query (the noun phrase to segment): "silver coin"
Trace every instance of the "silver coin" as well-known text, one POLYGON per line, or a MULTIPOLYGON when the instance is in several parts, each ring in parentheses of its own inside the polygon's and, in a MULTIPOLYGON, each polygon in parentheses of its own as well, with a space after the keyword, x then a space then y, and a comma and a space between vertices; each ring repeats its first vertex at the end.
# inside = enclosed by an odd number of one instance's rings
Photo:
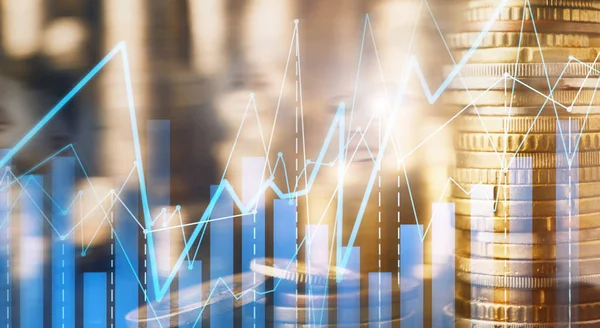
POLYGON ((343 280, 357 280, 361 279, 361 274, 344 268, 340 268, 332 266, 323 267, 314 265, 309 268, 302 263, 295 264, 288 259, 267 258, 253 259, 250 265, 251 270, 262 275, 268 276, 285 280, 299 282, 316 285, 324 285, 337 280, 337 273, 343 273, 343 280))
MULTIPOLYGON (((466 282, 472 285, 501 288, 524 289, 544 289, 562 287, 569 284, 569 277, 539 277, 517 276, 492 275, 464 272, 457 272, 456 276, 458 280, 466 282)), ((598 275, 580 275, 571 277, 571 284, 577 284, 600 285, 600 274, 598 275)))
MULTIPOLYGON (((210 281, 192 286, 165 296, 171 302, 160 302, 152 301, 150 305, 145 305, 131 312, 126 315, 126 321, 131 325, 137 327, 164 327, 164 323, 174 320, 191 324, 209 319, 209 316, 215 316, 222 315, 229 312, 221 312, 220 307, 210 308, 210 311, 204 311, 208 306, 217 304, 228 300, 233 302, 233 306, 230 310, 234 312, 254 300, 251 298, 242 296, 252 292, 266 281, 265 277, 256 276, 256 282, 251 286, 240 292, 231 292, 241 285, 243 280, 248 281, 256 275, 252 272, 241 273, 221 278, 221 281, 214 285, 216 281, 210 281), (177 304, 177 308, 172 309, 171 304, 177 304), (144 318, 139 316, 144 314, 144 318)), ((260 293, 257 297, 263 297, 260 293)))

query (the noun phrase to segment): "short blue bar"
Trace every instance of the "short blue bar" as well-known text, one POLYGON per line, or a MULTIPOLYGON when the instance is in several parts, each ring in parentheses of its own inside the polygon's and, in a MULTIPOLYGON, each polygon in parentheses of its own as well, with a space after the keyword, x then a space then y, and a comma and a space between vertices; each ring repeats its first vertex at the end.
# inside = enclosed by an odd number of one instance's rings
MULTIPOLYGON (((273 238, 274 245, 273 250, 273 256, 277 259, 282 259, 289 263, 289 270, 295 270, 296 265, 297 231, 297 225, 296 221, 297 209, 296 204, 284 199, 276 199, 274 202, 274 218, 273 227, 274 231, 273 238)), ((295 281, 279 279, 274 279, 274 286, 273 305, 278 306, 296 307, 296 303, 297 285, 295 281)), ((278 321, 279 318, 275 316, 273 320, 278 321)))
POLYGON ((85 272, 83 276, 84 283, 84 296, 83 305, 84 309, 83 322, 83 328, 98 328, 107 327, 107 278, 105 272, 85 272))
MULTIPOLYGON (((337 299, 337 307, 338 311, 337 316, 337 321, 339 324, 352 325, 359 325, 361 319, 360 316, 360 310, 361 306, 360 301, 360 280, 356 279, 344 279, 337 284, 337 293, 344 296, 337 299)), ((342 251, 345 255, 347 251, 351 251, 348 263, 347 264, 346 269, 351 272, 360 272, 360 247, 353 247, 349 249, 346 247, 342 247, 342 251)))
POLYGON ((455 285, 455 233, 454 228, 455 208, 453 203, 433 203, 432 240, 432 271, 434 275, 432 279, 432 327, 447 327, 449 328, 454 326, 454 320, 447 321, 446 311, 452 317, 454 313, 455 285))
POLYGON ((44 219, 38 207, 42 209, 43 199, 43 181, 41 176, 31 175, 33 176, 25 176, 22 181, 25 186, 25 195, 21 197, 21 208, 20 227, 21 231, 20 256, 20 319, 21 327, 43 327, 44 319, 44 267, 43 260, 44 256, 43 235, 43 229, 44 219))
MULTIPOLYGON (((518 176, 533 176, 532 168, 534 163, 530 157, 515 157, 509 171, 510 187, 510 195, 522 202, 523 206, 519 207, 514 206, 509 209, 510 217, 520 217, 519 221, 511 219, 509 228, 512 232, 508 234, 509 239, 507 242, 511 244, 533 244, 532 238, 533 228, 532 217, 533 213, 532 208, 532 204, 533 200, 531 183, 523 184, 519 185, 518 176)), ((517 253, 509 253, 510 257, 520 260, 533 261, 532 253, 532 249, 529 248, 525 250, 521 250, 517 253)), ((527 305, 532 305, 532 293, 526 295, 524 289, 520 293, 520 304, 527 305)), ((510 301, 510 293, 504 293, 505 302, 510 301)), ((530 270, 531 272, 531 264, 529 264, 530 270)))
MULTIPOLYGON (((264 195, 261 195, 256 204, 252 208, 256 213, 242 216, 242 271, 247 272, 250 268, 250 262, 254 259, 264 258, 265 254, 265 206, 264 195)), ((265 179, 264 173, 265 167, 265 157, 249 157, 242 159, 242 200, 244 204, 248 204, 260 190, 262 183, 265 179)), ((265 326, 265 305, 259 302, 251 302, 242 308, 242 315, 245 319, 242 323, 242 327, 247 328, 256 328, 265 326)), ((262 280, 261 274, 255 273, 252 275, 242 277, 242 290, 248 290, 253 288, 255 280, 262 280)), ((242 297, 256 300, 256 293, 251 292, 242 297)), ((264 292, 264 287, 257 287, 256 292, 264 292)))
MULTIPOLYGON (((178 308, 186 308, 198 302, 203 299, 201 284, 202 284, 202 261, 198 260, 188 262, 188 265, 182 265, 179 272, 179 289, 178 308)), ((181 327, 187 327, 187 326, 191 320, 195 320, 195 318, 191 318, 184 312, 179 318, 179 323, 181 327)), ((198 323, 194 326, 197 328, 202 328, 202 320, 198 320, 198 323)))
POLYGON ((391 289, 392 291, 392 275, 388 272, 375 272, 368 275, 369 283, 369 328, 391 328, 392 308, 391 289))
MULTIPOLYGON (((233 220, 228 219, 214 221, 210 223, 210 276, 211 282, 216 282, 218 278, 228 277, 233 274, 233 220)), ((233 299, 227 299, 210 306, 210 326, 226 328, 233 327, 234 322, 233 313, 233 299)), ((224 192, 219 197, 211 214, 211 220, 218 219, 224 217, 231 217, 233 214, 233 201, 230 195, 224 192)), ((217 186, 211 185, 211 198, 216 193, 217 186)), ((214 283, 211 288, 215 287, 214 283)))
POLYGON ((125 192, 121 196, 125 205, 129 211, 118 205, 116 212, 115 234, 118 238, 118 242, 115 246, 115 320, 116 328, 133 328, 135 324, 125 320, 126 315, 132 311, 137 311, 139 299, 138 294, 140 288, 137 275, 138 275, 139 258, 138 235, 139 227, 136 222, 129 212, 138 217, 139 191, 137 175, 133 175, 130 179, 125 192))
POLYGON ((401 278, 407 280, 416 280, 418 285, 417 290, 413 296, 412 293, 401 293, 400 298, 400 303, 401 313, 402 317, 411 316, 414 318, 412 327, 419 328, 423 328, 423 244, 421 240, 422 225, 401 225, 400 250, 400 268, 401 278))
MULTIPOLYGON (((309 271, 314 272, 324 272, 329 269, 329 248, 328 225, 306 225, 306 264, 309 271)), ((306 305, 310 309, 306 314, 306 322, 316 326, 326 325, 328 321, 328 313, 322 309, 327 309, 329 305, 325 296, 327 296, 327 285, 314 285, 308 282, 306 285, 306 294, 322 296, 317 298, 317 301, 310 302, 306 305)))
POLYGON ((55 157, 52 161, 52 196, 54 200, 52 211, 52 222, 57 231, 66 238, 62 239, 56 234, 52 234, 52 327, 57 328, 71 328, 75 326, 75 264, 74 233, 67 235, 72 225, 71 210, 70 206, 74 193, 74 169, 75 162, 73 157, 55 157))

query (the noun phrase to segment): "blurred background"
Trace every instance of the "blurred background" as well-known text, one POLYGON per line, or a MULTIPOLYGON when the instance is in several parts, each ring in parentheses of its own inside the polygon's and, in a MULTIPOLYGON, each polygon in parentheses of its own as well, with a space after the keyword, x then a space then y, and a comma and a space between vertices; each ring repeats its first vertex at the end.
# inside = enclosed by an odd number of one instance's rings
MULTIPOLYGON (((0 4, 0 118, 2 123, 0 146, 10 148, 117 44, 126 41, 137 119, 144 156, 152 159, 153 147, 147 129, 149 120, 169 120, 170 152, 168 183, 154 187, 169 200, 155 207, 182 205, 184 222, 194 222, 202 213, 210 196, 210 185, 219 183, 227 166, 227 177, 238 190, 242 156, 266 156, 274 164, 281 152, 287 159, 287 175, 299 177, 305 159, 315 159, 341 100, 347 104, 346 124, 349 136, 362 132, 348 144, 349 154, 358 148, 345 180, 344 239, 349 235, 385 128, 393 124, 394 142, 386 150, 378 184, 372 194, 358 239, 363 272, 398 270, 398 225, 415 221, 415 213, 425 227, 431 218, 431 203, 446 199, 442 192, 448 178, 448 168, 453 162, 451 126, 443 130, 403 161, 399 160, 452 116, 439 105, 428 104, 417 82, 408 94, 395 121, 388 120, 395 91, 403 77, 406 60, 412 55, 418 57, 428 83, 436 89, 442 77, 442 66, 452 63, 438 29, 445 31, 450 23, 438 20, 451 10, 444 1, 394 0, 92 0, 3 0, 0 4), (431 18, 432 13, 438 17, 437 26, 431 18)), ((64 110, 13 160, 14 171, 25 172, 59 149, 72 144, 97 189, 110 190, 131 172, 134 155, 122 60, 117 56, 67 104, 64 110)), ((309 198, 300 200, 299 215, 301 222, 314 222, 316 217, 325 216, 325 223, 332 223, 336 207, 327 205, 335 188, 337 169, 333 167, 320 173, 309 198)), ((109 231, 93 237, 94 248, 109 242, 109 231)), ((98 255, 81 265, 102 266, 106 258, 98 255)), ((96 232, 92 223, 88 224, 80 243, 91 243, 87 231, 96 232)), ((330 162, 335 157, 335 145, 327 155, 330 162)), ((267 217, 267 232, 272 233, 271 218, 267 217)), ((274 179, 284 182, 283 170, 274 179)), ((236 236, 242 231, 237 222, 236 236)), ((200 255, 209 249, 202 245, 200 255)), ((80 181, 80 190, 88 185, 80 181)))

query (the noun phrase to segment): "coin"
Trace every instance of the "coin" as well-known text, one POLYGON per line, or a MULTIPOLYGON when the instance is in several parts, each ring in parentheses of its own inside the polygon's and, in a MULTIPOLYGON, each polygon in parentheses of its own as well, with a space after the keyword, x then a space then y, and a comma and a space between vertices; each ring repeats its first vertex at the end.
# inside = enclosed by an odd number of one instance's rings
MULTIPOLYGON (((600 63, 593 62, 581 63, 573 61, 568 62, 552 63, 525 63, 521 62, 515 63, 470 63, 461 67, 459 71, 462 77, 504 77, 507 73, 511 76, 521 78, 535 78, 558 77, 564 78, 587 77, 594 78, 600 76, 600 63)), ((447 76, 455 69, 455 66, 444 66, 444 75, 447 76)))
MULTIPOLYGON (((600 166, 600 152, 596 151, 587 151, 583 152, 577 152, 578 158, 564 154, 548 153, 529 153, 525 156, 520 157, 531 158, 532 167, 534 171, 538 169, 563 169, 583 167, 591 167, 600 166)), ((488 152, 476 152, 456 151, 457 157, 456 163, 458 167, 467 168, 476 168, 483 169, 490 168, 507 169, 509 168, 526 169, 524 161, 516 160, 516 153, 505 153, 507 154, 488 152)))
POLYGON ((591 198, 581 198, 569 200, 537 201, 512 201, 502 200, 498 201, 490 200, 479 200, 455 199, 455 212, 459 215, 484 216, 508 217, 515 216, 527 217, 528 215, 545 216, 551 216, 561 212, 567 214, 571 209, 573 215, 595 213, 600 212, 600 198, 593 197, 591 198))
MULTIPOLYGON (((222 315, 225 313, 219 312, 222 307, 210 307, 210 311, 203 310, 208 306, 213 305, 228 300, 232 302, 233 306, 229 311, 235 312, 243 306, 251 302, 253 298, 242 297, 243 294, 247 294, 262 285, 266 280, 258 275, 254 283, 241 292, 232 292, 236 286, 241 286, 242 281, 248 281, 248 278, 255 276, 253 272, 242 273, 220 278, 220 282, 210 281, 196 285, 174 292, 165 296, 173 302, 158 302, 154 301, 150 303, 152 305, 145 305, 136 310, 128 313, 125 318, 128 323, 138 325, 141 327, 164 327, 164 323, 176 319, 181 323, 193 324, 199 318, 200 321, 209 319, 209 316, 215 316, 222 315), (171 308, 171 304, 178 304, 176 309, 171 308), (149 314, 148 318, 145 314, 149 314)), ((260 294, 256 294, 258 298, 262 298, 260 294)))
POLYGON ((554 21, 557 23, 567 23, 571 22, 586 23, 600 23, 600 11, 592 9, 568 8, 564 8, 552 6, 544 7, 530 7, 521 5, 517 6, 506 6, 498 11, 497 8, 471 8, 462 13, 465 21, 473 22, 480 21, 488 21, 492 18, 496 17, 496 22, 507 21, 531 21, 533 16, 533 21, 554 21))
MULTIPOLYGON (((555 103, 561 111, 568 111, 566 109, 575 106, 581 106, 600 105, 600 94, 597 95, 594 90, 554 90, 551 95, 552 101, 548 100, 549 94, 540 93, 529 90, 526 92, 516 92, 512 94, 510 89, 505 91, 493 90, 488 91, 472 90, 468 94, 463 91, 450 90, 445 93, 443 99, 444 103, 451 105, 463 105, 474 104, 478 106, 495 106, 501 109, 512 106, 517 107, 538 107, 538 112, 542 109, 542 105, 545 101, 546 106, 555 103)), ((513 112, 505 109, 505 113, 513 112)))
POLYGON ((591 259, 587 258, 577 259, 573 261, 565 260, 538 260, 534 261, 528 260, 498 260, 486 258, 467 257, 457 254, 456 257, 456 269, 463 272, 475 273, 488 275, 513 276, 529 276, 540 277, 565 276, 569 276, 568 268, 570 262, 579 263, 579 275, 595 275, 600 274, 600 259, 591 259))
POLYGON ((496 243, 500 245, 508 243, 513 244, 543 244, 552 245, 556 243, 566 243, 572 241, 581 242, 596 241, 600 240, 600 229, 577 229, 571 233, 566 229, 565 230, 553 232, 541 232, 535 231, 535 233, 525 232, 513 232, 507 233, 501 232, 479 231, 469 231, 461 230, 457 231, 457 240, 468 240, 489 243, 496 243))
POLYGON ((526 63, 559 62, 566 62, 572 57, 584 62, 596 60, 598 55, 598 48, 565 48, 543 47, 522 47, 518 48, 512 47, 506 47, 502 48, 490 48, 478 49, 471 53, 465 50, 452 51, 453 58, 457 61, 463 60, 469 53, 469 63, 510 63, 519 62, 526 63))
POLYGON ((571 217, 563 215, 559 216, 553 215, 548 216, 520 217, 511 216, 506 218, 502 217, 476 216, 455 214, 455 229, 478 231, 499 232, 509 231, 514 232, 528 232, 532 231, 539 232, 566 231, 570 227, 573 229, 591 229, 600 228, 600 220, 597 219, 600 213, 583 214, 573 215, 571 217))
MULTIPOLYGON (((508 32, 503 33, 499 32, 491 32, 484 35, 477 48, 482 48, 530 46, 555 47, 589 47, 589 37, 584 34, 562 34, 558 33, 548 34, 544 34, 508 32)), ((470 32, 468 33, 456 33, 448 35, 447 40, 449 47, 454 49, 458 49, 462 48, 467 49, 471 48, 477 41, 481 34, 470 32)))
MULTIPOLYGON (((528 2, 530 6, 537 7, 539 6, 544 7, 556 7, 573 8, 596 9, 600 9, 600 5, 597 1, 593 0, 529 0, 528 2)), ((495 8, 499 6, 498 1, 494 0, 471 0, 466 3, 467 7, 472 8, 493 7, 495 8)), ((507 7, 514 7, 523 6, 524 2, 520 0, 506 0, 505 5, 507 7)))
POLYGON ((468 316, 472 319, 487 320, 503 322, 532 323, 568 322, 570 310, 577 313, 578 320, 596 320, 600 319, 600 302, 565 305, 553 305, 547 304, 543 306, 535 305, 517 305, 474 301, 456 298, 455 303, 457 315, 468 316))
POLYGON ((313 265, 310 268, 303 263, 299 263, 292 266, 289 259, 263 258, 265 259, 252 259, 250 266, 252 271, 271 277, 292 281, 318 285, 321 284, 326 284, 330 281, 334 281, 338 278, 336 273, 341 272, 345 280, 357 280, 361 278, 361 274, 344 268, 340 268, 332 266, 324 267, 313 265))
MULTIPOLYGON (((596 23, 566 22, 559 24, 555 21, 551 20, 537 20, 534 22, 527 20, 523 22, 519 21, 495 21, 489 30, 492 32, 517 32, 521 31, 526 32, 551 33, 584 33, 592 35, 595 34, 600 34, 596 23)), ((461 28, 461 32, 480 32, 483 30, 487 29, 487 22, 462 22, 460 26, 461 28)))
POLYGON ((572 149, 589 150, 600 150, 600 133, 565 133, 565 135, 532 133, 526 134, 490 133, 458 133, 455 139, 455 147, 460 150, 484 152, 496 152, 500 151, 517 152, 551 152, 557 150, 557 143, 566 150, 570 145, 572 149))
POLYGON ((521 289, 551 289, 568 287, 569 284, 574 285, 578 284, 596 286, 600 285, 600 275, 580 275, 572 276, 570 280, 568 276, 560 277, 539 277, 517 276, 493 275, 481 274, 465 272, 457 272, 456 277, 458 281, 462 281, 471 285, 500 288, 521 289))
MULTIPOLYGON (((550 117, 542 115, 538 117, 532 116, 521 117, 521 116, 489 115, 484 116, 472 115, 461 115, 458 119, 458 130, 466 132, 476 132, 501 133, 556 133, 558 125, 558 119, 554 116, 550 117)), ((600 131, 600 115, 570 115, 573 124, 579 127, 583 126, 582 132, 596 132, 600 131)), ((600 108, 590 108, 590 112, 600 112, 600 108)), ((536 113, 540 110, 537 106, 536 113)))
POLYGON ((590 77, 586 78, 582 77, 569 78, 567 77, 558 79, 554 78, 517 78, 519 82, 515 81, 511 78, 505 78, 506 82, 497 82, 502 78, 496 77, 460 77, 452 80, 448 86, 449 90, 499 90, 518 91, 529 90, 533 88, 543 93, 548 93, 547 91, 551 89, 559 90, 560 89, 594 89, 600 86, 596 77, 590 77))
MULTIPOLYGON (((510 243, 482 242, 471 240, 470 244, 459 243, 456 252, 464 255, 485 258, 516 260, 535 260, 568 259, 573 256, 566 251, 569 247, 569 243, 555 244, 522 244, 510 243)), ((571 244, 577 247, 578 252, 576 260, 583 258, 600 258, 600 240, 586 242, 576 241, 571 244)))
MULTIPOLYGON (((538 118, 553 116, 555 120, 560 120, 567 121, 569 116, 574 115, 581 117, 587 116, 588 118, 599 115, 600 106, 569 106, 567 110, 557 103, 548 102, 544 105, 541 104, 537 106, 524 107, 510 106, 510 103, 500 106, 486 106, 468 105, 468 109, 465 109, 466 105, 462 105, 451 112, 457 112, 463 109, 463 114, 470 115, 477 115, 482 117, 495 116, 501 116, 513 118, 520 118, 524 116, 531 118, 538 116, 538 118)), ((568 132, 563 129, 563 133, 568 132)))
MULTIPOLYGON (((536 201, 553 200, 559 200, 594 197, 600 197, 600 183, 594 182, 563 184, 557 185, 551 184, 529 185, 522 185, 510 184, 508 176, 503 184, 489 185, 492 189, 492 193, 491 198, 501 201, 508 200, 506 201, 515 200, 513 201, 526 200, 531 201, 533 197, 536 201)), ((452 184, 451 189, 451 195, 456 198, 463 199, 472 199, 471 195, 468 191, 472 190, 476 187, 485 184, 474 184, 458 183, 461 185, 452 184)))
POLYGON ((554 184, 558 182, 569 182, 569 176, 578 178, 581 183, 600 181, 600 166, 593 166, 591 167, 581 167, 569 169, 568 168, 558 169, 553 168, 530 170, 516 169, 512 169, 507 172, 498 168, 474 168, 458 167, 454 168, 453 174, 454 180, 461 184, 470 184, 501 185, 506 184, 510 181, 510 185, 523 185, 554 184))

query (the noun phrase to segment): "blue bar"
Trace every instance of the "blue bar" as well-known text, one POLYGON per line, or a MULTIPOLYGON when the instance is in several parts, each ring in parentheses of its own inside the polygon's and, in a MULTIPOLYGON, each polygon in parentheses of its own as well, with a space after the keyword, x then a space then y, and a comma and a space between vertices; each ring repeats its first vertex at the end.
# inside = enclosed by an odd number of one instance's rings
POLYGON ((84 296, 83 305, 84 309, 83 322, 84 328, 94 328, 107 327, 107 280, 105 272, 84 272, 83 278, 84 282, 84 296))
MULTIPOLYGON (((474 218, 478 217, 478 220, 475 219, 471 220, 471 241, 477 240, 477 234, 479 229, 477 221, 478 221, 482 218, 490 219, 490 222, 493 228, 495 223, 494 212, 494 185, 471 185, 471 216, 474 218)), ((475 247, 472 242, 471 247, 471 254, 477 254, 475 247)), ((474 303, 471 307, 471 311, 476 311, 474 303)), ((490 265, 489 272, 493 272, 493 267, 490 265)), ((494 231, 492 228, 490 231, 494 231)))
POLYGON ((42 186, 43 181, 41 176, 34 175, 30 176, 25 176, 22 180, 25 185, 25 192, 21 198, 21 205, 20 230, 21 233, 20 244, 20 319, 21 327, 43 327, 44 317, 43 286, 44 288, 44 263, 43 230, 44 218, 38 208, 42 208, 43 200, 43 193, 42 186))
POLYGON ((418 283, 415 299, 407 298, 406 293, 401 293, 400 298, 401 313, 403 317, 412 313, 414 316, 413 327, 418 328, 423 328, 423 244, 421 240, 420 233, 422 230, 422 225, 406 225, 402 224, 400 231, 401 235, 400 242, 400 268, 401 278, 413 280, 417 279, 418 283))
MULTIPOLYGON (((295 202, 290 204, 290 200, 276 199, 274 202, 274 214, 273 229, 275 233, 273 235, 274 240, 273 255, 275 259, 284 259, 291 262, 289 268, 291 270, 295 270, 296 264, 296 257, 295 257, 297 245, 297 225, 296 221, 297 209, 295 202)), ((296 295, 297 291, 297 285, 295 281, 290 281, 277 278, 274 282, 274 297, 273 302, 275 306, 283 306, 296 307, 296 299, 290 300, 290 295, 296 295)), ((277 316, 273 320, 278 321, 277 316)))
POLYGON ((369 274, 368 278, 369 280, 369 328, 391 328, 391 323, 389 322, 392 318, 391 310, 392 302, 391 304, 392 277, 390 272, 374 272, 369 274), (386 323, 378 323, 380 322, 388 322, 386 323))
MULTIPOLYGON (((11 227, 11 215, 10 211, 11 207, 10 190, 7 186, 13 179, 11 174, 6 173, 5 179, 2 180, 0 184, 0 210, 0 296, 0 327, 4 328, 8 328, 12 327, 11 310, 12 312, 11 300, 12 296, 11 285, 12 279, 10 269, 11 251, 10 247, 11 227)), ((0 150, 0 156, 5 156, 8 150, 0 150)), ((3 166, 2 171, 6 171, 3 166)))
MULTIPOLYGON (((265 206, 264 195, 261 195, 256 205, 251 208, 257 211, 255 215, 244 215, 242 219, 242 272, 247 272, 250 268, 250 262, 254 259, 264 258, 265 254, 265 206)), ((264 180, 265 157, 250 157, 242 159, 242 202, 247 205, 255 195, 260 192, 260 188, 264 180)), ((265 308, 263 303, 252 302, 242 308, 242 316, 245 318, 253 318, 253 320, 244 320, 241 327, 248 328, 264 327, 265 323, 265 308)), ((242 289, 246 290, 253 287, 255 279, 260 280, 261 276, 255 272, 253 276, 244 276, 242 282, 242 289)), ((243 298, 254 298, 256 301, 256 293, 247 293, 243 298)), ((260 287, 255 290, 259 292, 264 292, 264 287, 260 287)))
MULTIPOLYGON (((337 288, 338 294, 342 294, 345 296, 337 299, 337 305, 338 311, 337 318, 338 324, 353 325, 359 325, 361 319, 360 316, 360 280, 356 279, 344 279, 338 283, 337 288), (347 311, 347 309, 356 309, 356 311, 347 311)), ((360 272, 360 247, 352 247, 348 263, 346 269, 351 272, 360 272)), ((348 247, 342 247, 342 251, 345 255, 348 250, 348 247)))
POLYGON ((130 211, 127 210, 121 206, 117 206, 117 215, 115 227, 115 234, 120 242, 120 244, 115 245, 115 320, 116 328, 129 328, 133 327, 134 323, 125 321, 125 317, 129 312, 134 311, 139 307, 138 300, 139 285, 137 276, 139 263, 138 238, 139 227, 134 219, 129 212, 139 218, 138 211, 139 198, 138 194, 139 190, 137 175, 133 174, 127 185, 126 190, 122 196, 123 202, 130 211))
MULTIPOLYGON (((510 186, 510 195, 519 195, 519 200, 523 202, 523 208, 510 207, 509 212, 511 218, 519 218, 520 224, 520 229, 516 227, 519 222, 515 220, 510 220, 510 231, 520 231, 517 233, 509 233, 509 238, 508 242, 511 244, 532 244, 532 238, 533 229, 532 216, 533 214, 532 209, 533 193, 531 184, 521 185, 517 185, 518 174, 516 172, 518 167, 520 171, 524 171, 528 176, 532 176, 532 159, 528 157, 515 157, 509 174, 510 186)), ((526 260, 533 260, 531 247, 521 251, 517 254, 509 254, 511 258, 514 257, 524 258, 526 260)), ((527 298, 523 297, 521 301, 523 305, 532 304, 532 295, 530 294, 527 298)), ((524 289, 520 292, 524 296, 524 289)), ((504 295, 510 294, 506 292, 504 295)))
MULTIPOLYGON (((455 232, 454 230, 455 208, 453 203, 433 203, 433 210, 434 215, 432 225, 432 272, 438 273, 432 280, 432 327, 441 327, 450 325, 454 326, 454 321, 450 322, 445 319, 444 308, 450 304, 454 305, 455 296, 455 273, 454 269, 455 255, 455 232)), ((454 312, 454 306, 450 307, 454 312)))
MULTIPOLYGON (((154 220, 162 208, 166 208, 167 212, 156 221, 155 226, 161 228, 166 227, 165 222, 171 215, 171 210, 168 209, 170 204, 170 122, 167 120, 152 120, 148 122, 147 128, 149 151, 149 158, 147 166, 148 173, 147 177, 148 195, 148 200, 154 220)), ((162 287, 171 270, 170 245, 170 236, 172 229, 153 232, 154 242, 154 250, 157 267, 159 284, 162 287)), ((150 300, 154 300, 157 292, 154 288, 152 273, 148 270, 147 275, 148 282, 147 287, 147 295, 150 300)), ((170 297, 164 297, 159 303, 161 308, 168 308, 170 303, 170 297)), ((148 318, 155 318, 154 312, 150 311, 146 314, 148 318)), ((161 320, 162 326, 169 326, 168 320, 161 320)), ((177 222, 169 222, 172 224, 180 224, 177 222)), ((168 288, 165 295, 169 295, 168 288)))
MULTIPOLYGON (((310 272, 326 272, 329 268, 329 250, 328 225, 306 225, 306 265, 310 272)), ((324 296, 322 301, 313 302, 306 305, 312 310, 306 313, 306 322, 310 323, 317 326, 326 325, 328 321, 327 313, 321 309, 328 309, 328 302, 324 296)), ((311 295, 327 295, 327 289, 320 285, 318 286, 306 283, 306 294, 311 295)))
MULTIPOLYGON (((233 235, 234 229, 233 224, 233 220, 228 219, 214 221, 210 223, 210 275, 211 283, 222 277, 227 277, 233 274, 233 235)), ((229 298, 210 306, 210 326, 227 328, 232 327, 234 322, 233 315, 233 299, 229 298), (220 315, 214 315, 214 313, 220 313, 220 315)), ((233 215, 233 202, 231 197, 227 192, 223 192, 217 202, 211 214, 211 220, 223 217, 229 217, 233 215)), ((211 197, 213 197, 218 186, 211 185, 211 197)), ((214 288, 214 284, 212 284, 210 289, 214 288)))
POLYGON ((75 326, 75 262, 74 233, 66 235, 72 226, 71 211, 69 207, 74 197, 74 173, 75 163, 73 157, 55 157, 52 161, 52 196, 54 200, 52 211, 52 223, 61 236, 52 233, 52 326, 56 328, 70 328, 75 326))
MULTIPOLYGON (((179 298, 178 308, 183 308, 203 299, 202 290, 200 286, 202 283, 202 261, 198 260, 194 260, 188 265, 182 265, 179 272, 179 292, 183 291, 187 288, 193 288, 195 294, 193 299, 187 299, 183 300, 179 298)), ((185 327, 189 322, 190 317, 186 317, 184 314, 179 317, 181 327, 185 327)), ((199 320, 195 327, 200 328, 202 327, 202 320, 199 320)))
MULTIPOLYGON (((577 186, 579 182, 579 151, 572 137, 578 135, 580 127, 578 120, 561 120, 562 137, 557 125, 556 139, 557 143, 556 152, 557 159, 565 160, 566 156, 573 159, 570 167, 556 167, 556 174, 557 185, 563 186, 563 191, 557 188, 556 200, 561 200, 556 203, 556 218, 557 234, 568 235, 567 242, 556 243, 556 253, 558 265, 557 276, 563 278, 557 286, 558 295, 558 302, 564 305, 570 297, 570 304, 578 304, 578 288, 574 278, 579 277, 579 267, 578 263, 579 257, 579 194, 577 186), (571 192, 565 196, 564 190, 567 186, 571 192), (564 202, 570 200, 570 206, 564 206, 564 202)), ((557 317, 556 320, 562 322, 577 322, 579 317, 576 307, 573 307, 568 318, 557 317)))

